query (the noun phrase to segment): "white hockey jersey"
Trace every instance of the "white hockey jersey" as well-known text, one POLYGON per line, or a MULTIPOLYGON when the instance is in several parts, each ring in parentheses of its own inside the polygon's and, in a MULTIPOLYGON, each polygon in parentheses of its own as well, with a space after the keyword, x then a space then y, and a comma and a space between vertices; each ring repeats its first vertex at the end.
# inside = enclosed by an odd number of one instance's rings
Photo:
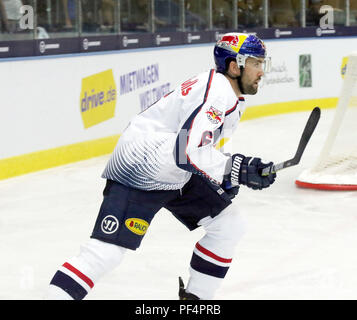
POLYGON ((231 157, 224 154, 214 146, 223 138, 229 138, 236 128, 244 109, 244 98, 236 96, 229 82, 226 77, 212 69, 184 82, 173 91, 139 114, 132 120, 122 134, 112 155, 101 177, 141 190, 174 190, 181 189, 188 181, 193 173, 202 175, 218 184, 222 183, 226 165, 231 161, 231 157))

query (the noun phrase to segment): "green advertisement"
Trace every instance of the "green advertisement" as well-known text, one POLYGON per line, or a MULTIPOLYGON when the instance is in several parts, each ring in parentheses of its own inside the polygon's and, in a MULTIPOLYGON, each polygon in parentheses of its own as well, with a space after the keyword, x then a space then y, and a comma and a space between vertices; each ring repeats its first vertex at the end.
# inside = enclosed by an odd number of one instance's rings
POLYGON ((312 78, 311 61, 311 57, 310 53, 305 55, 300 55, 299 58, 299 83, 300 87, 312 87, 312 78))

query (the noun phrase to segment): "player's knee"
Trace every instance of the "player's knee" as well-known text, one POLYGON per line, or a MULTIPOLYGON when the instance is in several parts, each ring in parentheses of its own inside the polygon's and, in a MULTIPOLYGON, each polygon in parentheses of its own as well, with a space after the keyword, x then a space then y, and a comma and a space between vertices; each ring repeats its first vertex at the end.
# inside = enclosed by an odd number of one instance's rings
POLYGON ((101 261, 109 266, 113 266, 119 264, 121 261, 125 252, 126 252, 126 248, 112 244, 108 243, 95 239, 90 239, 85 246, 82 247, 82 250, 86 251, 87 253, 91 254, 97 258, 96 260, 101 261))
POLYGON ((86 244, 81 246, 81 250, 80 254, 87 262, 98 275, 98 276, 105 273, 110 271, 119 265, 123 258, 126 249, 122 247, 95 239, 90 239, 86 244))
POLYGON ((218 216, 216 216, 206 228, 207 233, 211 234, 216 237, 222 240, 220 241, 230 242, 231 244, 235 244, 242 238, 245 233, 245 223, 236 205, 232 204, 221 212, 218 216))
POLYGON ((246 229, 244 220, 239 212, 232 212, 227 219, 227 220, 223 228, 223 233, 227 236, 228 240, 235 244, 239 242, 245 233, 245 229, 246 229))

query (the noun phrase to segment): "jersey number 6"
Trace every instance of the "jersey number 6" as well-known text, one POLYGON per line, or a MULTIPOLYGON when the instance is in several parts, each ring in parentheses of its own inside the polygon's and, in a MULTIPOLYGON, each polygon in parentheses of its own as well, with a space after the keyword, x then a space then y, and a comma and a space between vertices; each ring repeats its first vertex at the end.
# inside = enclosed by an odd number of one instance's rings
POLYGON ((201 141, 198 147, 201 147, 207 145, 212 142, 213 134, 211 131, 204 131, 202 135, 201 141))

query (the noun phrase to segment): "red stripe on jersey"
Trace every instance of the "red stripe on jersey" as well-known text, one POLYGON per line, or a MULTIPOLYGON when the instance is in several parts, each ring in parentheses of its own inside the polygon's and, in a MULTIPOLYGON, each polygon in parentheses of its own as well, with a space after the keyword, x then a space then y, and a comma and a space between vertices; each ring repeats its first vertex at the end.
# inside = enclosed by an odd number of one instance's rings
POLYGON ((216 255, 212 252, 208 250, 203 247, 197 242, 196 245, 196 249, 203 253, 204 254, 220 262, 229 263, 233 262, 232 261, 232 259, 228 259, 220 257, 216 255))
POLYGON ((237 101, 233 108, 232 108, 227 111, 226 110, 225 116, 229 115, 231 113, 236 109, 239 102, 239 100, 237 100, 237 101))
POLYGON ((64 267, 69 270, 75 274, 82 280, 91 288, 95 287, 94 286, 94 284, 90 278, 89 278, 77 269, 67 262, 63 264, 63 268, 64 267))

